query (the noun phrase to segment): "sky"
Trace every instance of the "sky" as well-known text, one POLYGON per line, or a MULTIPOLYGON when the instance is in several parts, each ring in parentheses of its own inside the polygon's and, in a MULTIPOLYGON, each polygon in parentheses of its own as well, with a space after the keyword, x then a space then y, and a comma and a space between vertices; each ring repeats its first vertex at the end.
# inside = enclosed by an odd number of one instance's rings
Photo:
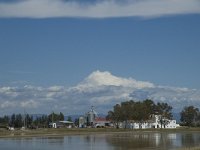
POLYGON ((105 113, 112 108, 113 104, 129 99, 139 99, 151 98, 156 101, 168 102, 171 104, 179 103, 182 105, 175 107, 176 111, 180 111, 185 105, 198 104, 200 100, 200 86, 199 82, 200 72, 200 0, 145 0, 141 1, 135 0, 127 0, 123 1, 117 0, 88 0, 84 1, 76 0, 0 0, 0 109, 0 114, 8 114, 16 112, 23 112, 24 108, 28 109, 30 113, 48 113, 53 110, 58 111, 62 111, 66 114, 76 114, 78 110, 82 113, 88 111, 91 105, 95 105, 98 112, 105 113))

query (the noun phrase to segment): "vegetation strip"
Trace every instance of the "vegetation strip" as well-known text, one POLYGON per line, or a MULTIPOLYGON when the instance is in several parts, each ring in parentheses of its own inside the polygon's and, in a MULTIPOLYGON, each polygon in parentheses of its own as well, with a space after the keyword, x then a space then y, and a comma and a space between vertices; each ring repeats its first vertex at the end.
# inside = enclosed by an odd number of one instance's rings
POLYGON ((137 134, 150 132, 157 133, 186 133, 191 132, 200 133, 200 128, 189 128, 171 129, 138 129, 134 130, 126 129, 102 129, 90 128, 87 128, 83 129, 46 129, 28 130, 23 130, 25 131, 20 130, 12 131, 4 130, 0 130, 0 138, 7 138, 34 137, 51 137, 73 135, 80 135, 97 134, 113 134, 128 133, 137 134))

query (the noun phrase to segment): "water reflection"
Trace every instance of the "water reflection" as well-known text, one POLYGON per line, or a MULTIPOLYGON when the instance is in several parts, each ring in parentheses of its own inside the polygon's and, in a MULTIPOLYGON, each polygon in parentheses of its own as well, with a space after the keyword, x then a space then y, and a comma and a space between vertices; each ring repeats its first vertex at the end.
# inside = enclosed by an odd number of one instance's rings
POLYGON ((137 150, 137 149, 144 150, 148 149, 161 150, 173 150, 178 149, 183 147, 186 148, 196 147, 200 147, 200 133, 193 133, 189 132, 181 133, 176 133, 156 132, 158 133, 152 132, 142 132, 132 131, 134 132, 126 133, 102 134, 87 135, 77 136, 68 136, 52 137, 22 138, 4 139, 0 139, 1 149, 8 150, 18 149, 21 150, 41 150, 39 149, 46 150, 61 150, 65 149, 76 150, 78 149, 85 150, 128 150, 132 149, 137 150))
POLYGON ((115 146, 116 150, 119 149, 144 149, 149 148, 156 149, 154 148, 161 149, 166 148, 171 145, 172 145, 172 140, 167 136, 169 135, 156 133, 155 134, 149 133, 141 133, 143 134, 137 133, 138 134, 132 133, 132 134, 128 134, 118 135, 107 137, 107 142, 114 146, 115 146))
POLYGON ((194 145, 196 146, 200 146, 200 137, 199 133, 194 133, 192 134, 186 133, 181 135, 181 140, 182 146, 189 148, 194 145))
POLYGON ((168 150, 186 147, 190 147, 188 148, 200 146, 200 134, 198 133, 190 133, 186 134, 180 133, 149 133, 151 132, 143 133, 145 132, 139 133, 133 133, 135 132, 127 134, 126 133, 117 135, 107 136, 106 139, 109 144, 115 147, 115 150, 128 149, 126 150, 133 149, 138 149, 142 150, 149 149, 153 149, 160 150, 158 149, 166 150, 164 149, 168 150))

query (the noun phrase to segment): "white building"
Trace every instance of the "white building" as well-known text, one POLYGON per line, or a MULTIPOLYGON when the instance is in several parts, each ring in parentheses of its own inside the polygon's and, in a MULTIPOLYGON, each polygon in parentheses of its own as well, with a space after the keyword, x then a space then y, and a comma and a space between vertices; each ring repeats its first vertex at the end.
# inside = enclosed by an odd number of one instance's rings
POLYGON ((80 118, 79 116, 79 128, 84 128, 86 125, 86 121, 85 117, 81 116, 80 118))
POLYGON ((70 121, 56 121, 58 122, 50 123, 49 125, 50 127, 55 128, 72 128, 72 127, 74 123, 70 121))
POLYGON ((94 127, 98 128, 102 128, 110 126, 110 121, 105 118, 99 117, 95 119, 94 123, 94 127))
POLYGON ((121 128, 125 128, 126 126, 126 128, 137 129, 141 129, 156 128, 166 128, 171 129, 179 127, 180 125, 176 123, 176 120, 162 119, 162 122, 166 122, 162 124, 162 127, 161 124, 161 115, 152 115, 151 120, 149 120, 145 122, 141 123, 134 121, 129 121, 128 123, 122 122, 124 123, 120 123, 119 127, 121 128))
POLYGON ((180 126, 180 125, 176 123, 176 120, 172 120, 163 118, 162 121, 167 123, 163 123, 161 126, 161 115, 154 115, 155 118, 153 119, 156 120, 152 123, 152 127, 155 128, 176 128, 180 126))

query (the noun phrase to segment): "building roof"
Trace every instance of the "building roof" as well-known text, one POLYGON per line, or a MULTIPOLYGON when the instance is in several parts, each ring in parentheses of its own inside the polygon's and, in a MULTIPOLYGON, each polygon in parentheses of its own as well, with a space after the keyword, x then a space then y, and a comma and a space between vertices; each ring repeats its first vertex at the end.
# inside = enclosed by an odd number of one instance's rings
POLYGON ((97 121, 108 121, 106 118, 98 117, 94 120, 97 121))

